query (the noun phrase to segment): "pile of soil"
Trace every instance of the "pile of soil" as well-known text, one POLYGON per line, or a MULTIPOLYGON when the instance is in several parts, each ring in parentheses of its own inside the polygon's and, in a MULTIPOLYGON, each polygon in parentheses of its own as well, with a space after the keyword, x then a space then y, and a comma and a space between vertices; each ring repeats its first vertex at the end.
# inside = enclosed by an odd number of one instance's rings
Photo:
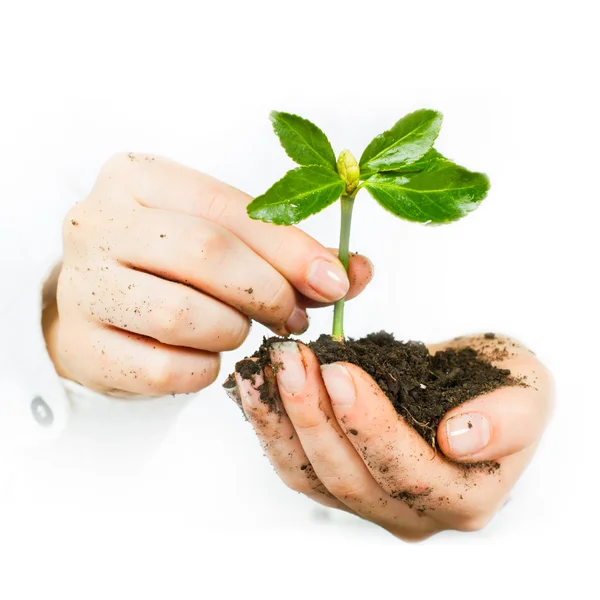
MULTIPOLYGON (((382 331, 357 340, 348 338, 343 344, 333 340, 331 336, 323 335, 307 345, 315 354, 321 364, 343 361, 358 365, 372 377, 390 400, 398 413, 426 440, 434 446, 437 427, 444 416, 450 409, 478 396, 504 386, 517 385, 522 383, 510 375, 510 370, 495 367, 489 360, 500 360, 509 354, 505 342, 500 341, 491 333, 485 335, 478 350, 472 347, 452 348, 431 354, 422 342, 402 342, 395 340, 393 335, 382 331)), ((280 365, 271 365, 269 350, 272 344, 282 338, 264 338, 260 349, 253 355, 254 361, 246 359, 236 364, 236 371, 245 379, 251 379, 265 366, 270 365, 276 370, 280 365)), ((275 408, 272 391, 266 383, 260 390, 263 401, 275 408)), ((231 374, 224 385, 230 388, 235 383, 231 374)))

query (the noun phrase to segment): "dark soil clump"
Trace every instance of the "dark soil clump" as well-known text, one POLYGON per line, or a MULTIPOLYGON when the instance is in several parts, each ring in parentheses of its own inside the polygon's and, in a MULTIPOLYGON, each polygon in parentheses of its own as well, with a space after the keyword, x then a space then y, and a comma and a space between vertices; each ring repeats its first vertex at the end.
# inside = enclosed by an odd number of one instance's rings
MULTIPOLYGON (((430 444, 435 445, 435 436, 439 423, 448 411, 470 399, 504 386, 520 384, 507 369, 497 368, 490 363, 485 354, 471 347, 444 350, 431 355, 422 342, 399 342, 390 333, 378 332, 357 340, 347 339, 343 344, 333 341, 330 336, 322 335, 315 341, 307 344, 322 364, 344 361, 358 365, 370 375, 388 397, 396 410, 430 444)), ((260 370, 269 365, 276 371, 279 365, 271 365, 269 350, 272 343, 282 338, 267 338, 252 358, 257 360, 244 360, 237 363, 236 369, 244 379, 252 379, 260 370)), ((267 384, 260 388, 262 399, 274 407, 275 402, 273 392, 267 384)), ((502 343, 491 334, 485 334, 485 340, 495 343, 502 343)), ((232 375, 224 385, 232 387, 232 375)))

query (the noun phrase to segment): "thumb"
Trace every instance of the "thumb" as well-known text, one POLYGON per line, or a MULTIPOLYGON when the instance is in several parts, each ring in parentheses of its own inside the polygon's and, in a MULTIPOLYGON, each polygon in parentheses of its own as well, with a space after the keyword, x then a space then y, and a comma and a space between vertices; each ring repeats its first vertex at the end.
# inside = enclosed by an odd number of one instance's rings
MULTIPOLYGON (((366 256, 356 253, 351 253, 349 258, 348 269, 348 277, 350 286, 345 298, 347 300, 354 298, 364 291, 364 290, 374 277, 374 265, 366 256)), ((331 303, 326 303, 315 301, 305 297, 301 304, 306 308, 317 308, 331 305, 331 303)), ((336 257, 338 253, 337 249, 328 248, 329 252, 336 257)))
POLYGON ((476 462, 494 460, 516 453, 536 443, 540 438, 549 414, 549 391, 546 385, 538 388, 530 387, 511 387, 501 388, 465 403, 448 412, 438 427, 437 439, 438 445, 444 454, 451 459, 462 462, 476 462))

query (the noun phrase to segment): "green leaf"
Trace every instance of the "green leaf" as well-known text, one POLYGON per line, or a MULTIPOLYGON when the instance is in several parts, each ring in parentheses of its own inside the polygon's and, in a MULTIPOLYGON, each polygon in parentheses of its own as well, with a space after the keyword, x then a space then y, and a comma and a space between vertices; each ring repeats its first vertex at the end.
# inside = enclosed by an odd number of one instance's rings
POLYGON ((334 152, 326 135, 315 125, 311 122, 296 115, 283 112, 272 111, 270 115, 274 130, 289 157, 297 163, 305 166, 320 165, 336 172, 336 161, 334 152))
POLYGON ((264 194, 254 199, 247 207, 248 214, 251 218, 281 225, 291 225, 297 223, 327 207, 338 199, 344 191, 345 185, 339 175, 322 166, 304 166, 290 171, 264 194))
POLYGON ((449 161, 446 166, 434 171, 413 174, 387 173, 376 174, 363 184, 377 202, 387 210, 399 217, 409 221, 437 224, 447 223, 460 219, 476 208, 485 197, 489 189, 489 179, 485 174, 472 172, 449 161))
POLYGON ((433 148, 431 148, 425 155, 416 161, 399 169, 396 169, 392 171, 386 171, 381 173, 409 173, 430 172, 435 171, 455 163, 446 158, 433 148))
POLYGON ((432 147, 440 131, 442 120, 442 114, 436 111, 427 109, 421 109, 407 115, 401 119, 389 130, 375 137, 364 151, 360 160, 361 172, 365 178, 375 172, 388 171, 402 168, 415 162, 425 155, 432 147))

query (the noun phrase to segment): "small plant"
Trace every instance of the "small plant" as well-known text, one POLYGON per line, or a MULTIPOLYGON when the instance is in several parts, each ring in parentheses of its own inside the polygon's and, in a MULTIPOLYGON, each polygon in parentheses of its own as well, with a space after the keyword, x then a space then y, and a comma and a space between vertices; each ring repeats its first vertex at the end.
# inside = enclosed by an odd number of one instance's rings
MULTIPOLYGON (((316 125, 296 115, 275 111, 270 114, 274 130, 289 157, 301 166, 289 172, 262 195, 255 198, 246 209, 251 218, 280 225, 296 224, 341 199, 341 222, 338 260, 348 269, 350 232, 353 206, 357 193, 364 188, 386 210, 403 219, 424 224, 441 224, 453 222, 463 217, 478 206, 489 190, 489 178, 484 174, 469 171, 442 156, 433 146, 442 125, 442 114, 434 110, 422 109, 404 116, 389 130, 375 137, 366 148, 358 163, 350 150, 343 150, 337 160, 328 138, 316 125)), ((345 299, 339 299, 334 308, 332 338, 337 341, 344 341, 343 316, 345 299)))

